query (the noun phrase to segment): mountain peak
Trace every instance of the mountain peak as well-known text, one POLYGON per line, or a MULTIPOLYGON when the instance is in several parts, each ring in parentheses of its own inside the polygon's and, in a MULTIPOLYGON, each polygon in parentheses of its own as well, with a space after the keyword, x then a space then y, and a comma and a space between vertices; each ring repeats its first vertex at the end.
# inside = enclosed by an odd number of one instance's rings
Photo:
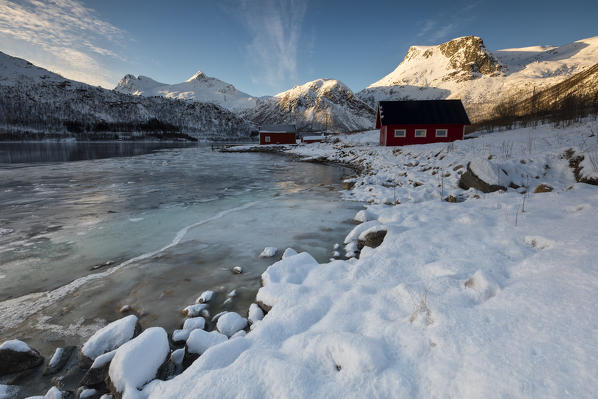
POLYGON ((188 79, 187 78, 186 82, 190 82, 194 80, 202 80, 208 77, 202 71, 198 70, 195 74, 188 79))

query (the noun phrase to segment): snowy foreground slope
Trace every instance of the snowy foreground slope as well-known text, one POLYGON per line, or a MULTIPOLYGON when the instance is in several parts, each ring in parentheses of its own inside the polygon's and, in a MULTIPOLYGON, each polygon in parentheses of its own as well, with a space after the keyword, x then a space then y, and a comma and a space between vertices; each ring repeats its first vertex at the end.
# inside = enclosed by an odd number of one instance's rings
POLYGON ((347 252, 351 252, 356 239, 368 229, 388 231, 378 248, 363 247, 360 257, 320 264, 306 253, 288 256, 272 265, 262 276, 263 285, 256 298, 270 312, 246 334, 210 347, 182 374, 169 381, 153 381, 138 394, 150 398, 236 397, 267 398, 293 397, 520 398, 593 398, 598 388, 595 366, 598 362, 596 300, 598 296, 598 250, 595 237, 598 224, 598 187, 577 182, 563 153, 569 149, 585 156, 580 173, 588 177, 598 177, 593 161, 598 150, 598 123, 592 122, 560 130, 549 127, 516 130, 449 144, 436 144, 398 148, 375 147, 377 131, 348 137, 339 143, 298 146, 289 151, 303 156, 352 163, 364 169, 348 196, 372 203, 355 217, 362 222, 346 238, 347 252), (457 188, 457 176, 470 161, 485 179, 518 181, 528 187, 487 194, 457 188), (533 193, 541 182, 554 188, 552 192, 533 193), (455 203, 440 200, 451 194, 464 201, 455 203))

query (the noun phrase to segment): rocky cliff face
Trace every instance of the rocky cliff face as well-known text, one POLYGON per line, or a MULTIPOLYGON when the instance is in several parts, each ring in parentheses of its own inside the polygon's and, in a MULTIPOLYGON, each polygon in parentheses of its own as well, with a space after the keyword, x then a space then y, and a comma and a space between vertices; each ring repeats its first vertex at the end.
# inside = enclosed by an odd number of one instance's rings
POLYGON ((318 79, 281 93, 272 98, 260 99, 255 108, 246 111, 241 115, 259 125, 289 123, 295 123, 298 129, 309 131, 326 130, 340 132, 370 129, 375 124, 375 111, 361 100, 355 96, 351 90, 341 82, 331 79, 318 79))

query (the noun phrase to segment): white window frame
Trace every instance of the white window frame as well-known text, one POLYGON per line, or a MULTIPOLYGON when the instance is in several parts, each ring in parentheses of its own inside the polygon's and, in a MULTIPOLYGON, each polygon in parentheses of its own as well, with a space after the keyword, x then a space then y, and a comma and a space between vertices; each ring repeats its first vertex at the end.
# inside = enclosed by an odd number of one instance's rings
POLYGON ((415 129, 415 136, 413 137, 420 138, 425 138, 427 135, 427 129, 415 129), (423 134, 420 133, 423 132, 423 134))
POLYGON ((394 138, 406 138, 406 129, 394 129, 394 138))
POLYGON ((271 142, 271 138, 268 134, 266 137, 265 135, 265 141, 266 143, 270 143, 271 142))
POLYGON ((435 134, 436 137, 444 138, 448 137, 448 129, 436 129, 435 134))

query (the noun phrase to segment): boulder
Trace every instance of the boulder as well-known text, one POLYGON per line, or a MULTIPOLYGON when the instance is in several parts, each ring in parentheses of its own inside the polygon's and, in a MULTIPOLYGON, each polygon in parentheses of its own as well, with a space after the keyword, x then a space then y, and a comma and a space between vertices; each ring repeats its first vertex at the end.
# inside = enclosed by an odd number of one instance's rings
POLYGON ((44 359, 37 350, 30 348, 25 342, 18 340, 11 340, 3 343, 0 347, 0 376, 16 373, 36 367, 43 363, 44 359))
MULTIPOLYGON (((478 162, 472 167, 472 162, 467 163, 467 170, 461 176, 458 183, 459 187, 465 190, 472 188, 485 193, 496 192, 494 191, 505 190, 506 192, 506 187, 499 184, 497 184, 498 179, 497 177, 490 179, 486 176, 484 176, 478 170, 477 175, 474 170, 478 162), (484 179, 493 181, 485 181, 484 179)), ((485 164, 479 166, 485 166, 488 170, 490 165, 486 160, 485 164)))
POLYGON ((115 350, 99 356, 98 356, 93 363, 81 381, 80 385, 90 386, 94 386, 103 383, 107 376, 110 364, 117 350, 115 350))
POLYGON ((381 245, 387 233, 387 229, 380 229, 379 227, 375 227, 373 231, 367 231, 363 233, 359 236, 358 243, 358 249, 360 250, 366 246, 373 248, 375 248, 381 245))
POLYGON ((543 183, 539 185, 534 189, 534 193, 542 193, 551 192, 553 191, 553 187, 547 184, 543 183))

